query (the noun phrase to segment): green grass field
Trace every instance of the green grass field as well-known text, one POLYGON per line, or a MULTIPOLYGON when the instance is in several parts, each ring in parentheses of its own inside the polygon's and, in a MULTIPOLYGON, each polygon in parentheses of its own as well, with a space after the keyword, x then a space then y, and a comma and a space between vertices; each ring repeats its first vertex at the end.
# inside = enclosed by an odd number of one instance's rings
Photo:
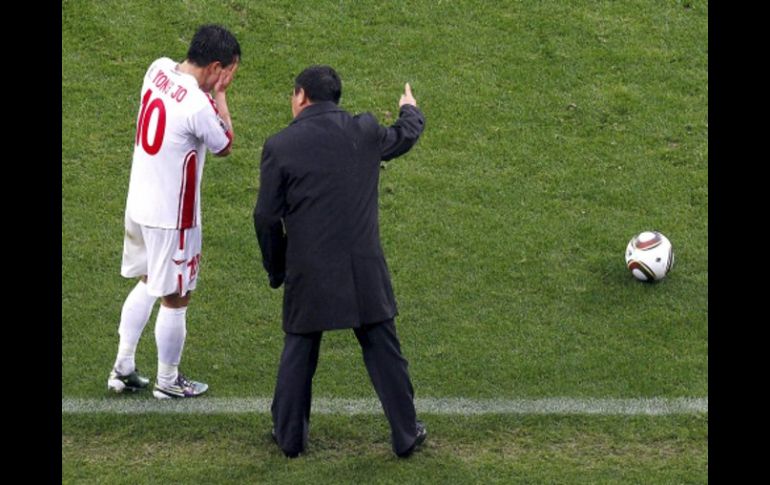
MULTIPOLYGON (((192 377, 210 383, 210 397, 271 397, 282 343, 281 292, 268 289, 251 223, 263 141, 291 121, 289 97, 294 78, 307 64, 331 64, 343 77, 342 107, 352 112, 372 111, 382 123, 392 123, 404 82, 410 82, 427 121, 424 135, 411 153, 386 165, 381 175, 381 232, 400 311, 397 325, 418 397, 483 399, 708 397, 708 3, 700 1, 340 1, 115 2, 63 0, 62 11, 62 398, 128 399, 106 394, 106 379, 117 350, 117 326, 122 302, 134 283, 119 276, 124 212, 142 75, 151 61, 163 55, 182 60, 196 26, 213 21, 231 28, 241 42, 243 61, 228 95, 236 136, 233 154, 224 160, 208 156, 203 183, 204 250, 198 287, 187 315, 188 335, 181 368, 192 377), (623 251, 630 237, 647 228, 661 230, 673 243, 677 261, 668 278, 653 286, 635 281, 624 267, 623 251)), ((656 416, 494 415, 468 416, 424 415, 430 434, 424 450, 406 462, 391 456, 384 415, 314 416, 308 456, 287 462, 270 441, 268 414, 246 415, 62 414, 62 462, 64 483, 357 483, 361 482, 700 483, 708 482, 708 414, 656 416)), ((375 398, 351 331, 325 334, 313 392, 317 397, 375 398)), ((154 312, 136 355, 139 368, 155 376, 154 312)))

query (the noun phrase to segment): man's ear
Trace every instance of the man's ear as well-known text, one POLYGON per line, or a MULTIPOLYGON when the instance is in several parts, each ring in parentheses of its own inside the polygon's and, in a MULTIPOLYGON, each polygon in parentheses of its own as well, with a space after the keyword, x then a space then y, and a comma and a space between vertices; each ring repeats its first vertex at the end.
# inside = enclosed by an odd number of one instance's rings
POLYGON ((298 100, 298 104, 302 107, 310 103, 310 100, 305 91, 304 88, 300 88, 298 94, 297 93, 298 100))
POLYGON ((208 72, 212 73, 215 73, 220 72, 223 68, 222 63, 219 61, 214 61, 207 66, 210 71, 208 72))

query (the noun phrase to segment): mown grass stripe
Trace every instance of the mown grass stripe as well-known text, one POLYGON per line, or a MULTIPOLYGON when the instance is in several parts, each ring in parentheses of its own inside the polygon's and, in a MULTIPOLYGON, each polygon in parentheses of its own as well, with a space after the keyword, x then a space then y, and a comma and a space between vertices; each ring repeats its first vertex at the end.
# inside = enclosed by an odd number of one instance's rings
MULTIPOLYGON (((708 413, 708 398, 641 398, 619 399, 562 398, 518 399, 417 398, 415 402, 418 413, 448 415, 515 414, 535 415, 562 414, 628 415, 663 415, 708 413)), ((116 397, 97 399, 62 398, 62 414, 106 413, 111 414, 143 414, 148 413, 175 414, 214 414, 269 413, 271 398, 206 398, 158 401, 150 396, 146 399, 116 397)), ((376 414, 382 412, 379 401, 372 399, 347 399, 315 398, 312 413, 345 415, 376 414)))

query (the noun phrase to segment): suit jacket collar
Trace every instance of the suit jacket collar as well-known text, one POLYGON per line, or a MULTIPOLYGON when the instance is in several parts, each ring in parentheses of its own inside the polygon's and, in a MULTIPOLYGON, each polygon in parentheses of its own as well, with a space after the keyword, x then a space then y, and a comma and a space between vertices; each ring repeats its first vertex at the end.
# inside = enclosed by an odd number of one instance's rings
POLYGON ((296 118, 294 118, 290 124, 293 124, 310 117, 330 112, 339 111, 343 111, 338 105, 331 101, 320 101, 312 104, 303 109, 296 118))

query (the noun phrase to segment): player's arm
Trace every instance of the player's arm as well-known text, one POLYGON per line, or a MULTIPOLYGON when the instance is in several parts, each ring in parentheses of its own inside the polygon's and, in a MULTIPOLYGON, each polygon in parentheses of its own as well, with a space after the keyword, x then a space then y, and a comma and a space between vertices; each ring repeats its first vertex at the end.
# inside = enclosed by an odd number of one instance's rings
POLYGON ((232 150, 232 142, 234 135, 233 126, 226 97, 226 91, 229 86, 238 67, 238 61, 223 69, 217 82, 214 87, 214 100, 219 116, 225 125, 227 135, 230 142, 224 149, 216 153, 215 156, 226 156, 230 154, 232 150))
POLYGON ((229 155, 232 150, 232 141, 234 137, 234 134, 232 126, 232 122, 227 104, 225 92, 215 94, 214 99, 218 112, 219 116, 224 124, 225 125, 226 133, 230 141, 224 149, 214 154, 215 156, 222 157, 229 155))

